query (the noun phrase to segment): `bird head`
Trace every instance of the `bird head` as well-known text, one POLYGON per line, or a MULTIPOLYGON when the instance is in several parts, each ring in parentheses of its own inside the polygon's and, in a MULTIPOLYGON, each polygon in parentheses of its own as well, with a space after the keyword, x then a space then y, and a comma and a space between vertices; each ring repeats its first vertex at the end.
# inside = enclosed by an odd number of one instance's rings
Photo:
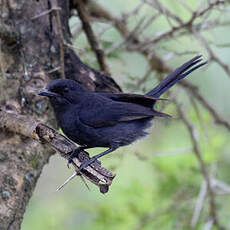
POLYGON ((58 105, 73 103, 77 103, 77 95, 84 93, 85 91, 82 86, 75 81, 67 79, 55 79, 48 83, 47 87, 44 89, 40 91, 38 95, 43 96, 45 96, 49 98, 53 106, 58 105))

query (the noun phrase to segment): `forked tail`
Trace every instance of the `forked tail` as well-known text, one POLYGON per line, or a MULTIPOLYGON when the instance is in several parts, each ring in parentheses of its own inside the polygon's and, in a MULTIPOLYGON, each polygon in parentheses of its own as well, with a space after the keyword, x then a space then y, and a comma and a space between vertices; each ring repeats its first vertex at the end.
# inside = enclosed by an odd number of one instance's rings
POLYGON ((195 70, 206 64, 208 62, 206 62, 200 63, 201 61, 202 61, 202 56, 200 55, 193 58, 181 66, 171 73, 163 80, 153 89, 146 94, 148 96, 156 97, 158 98, 159 97, 170 88, 180 80, 184 78, 189 74, 195 70), (198 63, 201 64, 196 65, 198 63))

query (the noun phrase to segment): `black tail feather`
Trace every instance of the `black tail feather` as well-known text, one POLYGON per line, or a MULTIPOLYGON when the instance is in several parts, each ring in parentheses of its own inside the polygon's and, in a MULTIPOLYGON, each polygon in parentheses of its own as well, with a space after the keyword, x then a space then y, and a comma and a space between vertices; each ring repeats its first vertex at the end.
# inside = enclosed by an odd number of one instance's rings
POLYGON ((158 97, 168 90, 170 88, 180 80, 184 78, 189 74, 195 70, 206 64, 207 62, 200 63, 199 65, 195 66, 198 63, 202 61, 201 55, 200 55, 193 58, 181 66, 171 73, 163 80, 152 90, 146 94, 147 96, 158 97), (194 67, 191 69, 189 68, 194 67))

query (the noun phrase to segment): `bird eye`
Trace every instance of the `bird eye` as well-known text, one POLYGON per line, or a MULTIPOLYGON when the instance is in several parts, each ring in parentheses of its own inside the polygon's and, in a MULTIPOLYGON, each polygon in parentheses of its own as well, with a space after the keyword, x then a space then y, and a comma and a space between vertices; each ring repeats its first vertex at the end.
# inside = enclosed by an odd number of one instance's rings
POLYGON ((68 93, 69 92, 69 88, 67 87, 66 86, 63 90, 64 93, 68 93))

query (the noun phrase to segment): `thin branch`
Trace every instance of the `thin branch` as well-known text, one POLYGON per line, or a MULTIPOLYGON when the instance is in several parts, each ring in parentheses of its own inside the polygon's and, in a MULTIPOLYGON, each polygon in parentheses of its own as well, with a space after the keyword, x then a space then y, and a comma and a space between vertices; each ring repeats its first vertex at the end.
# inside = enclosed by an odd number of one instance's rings
POLYGON ((211 48, 210 46, 202 36, 194 29, 193 28, 193 32, 194 34, 201 43, 205 48, 207 51, 210 57, 210 59, 214 61, 220 65, 224 70, 229 77, 230 77, 230 70, 229 66, 221 61, 214 52, 211 48))
POLYGON ((178 3, 179 1, 181 5, 190 12, 193 12, 193 9, 183 0, 178 0, 178 3))
POLYGON ((201 213, 202 208, 204 203, 205 197, 207 193, 207 184, 204 180, 201 185, 201 188, 197 199, 196 204, 193 215, 191 222, 191 227, 194 228, 195 228, 199 219, 199 217, 201 213))
POLYGON ((193 17, 200 17, 207 13, 208 12, 212 9, 216 7, 217 6, 219 6, 226 3, 226 1, 224 0, 215 0, 217 1, 209 2, 209 3, 207 7, 200 11, 199 12, 200 6, 198 6, 196 11, 194 11, 194 15, 196 15, 193 17))
POLYGON ((204 131, 204 135, 207 139, 208 138, 208 134, 205 126, 203 122, 200 110, 197 104, 197 100, 196 102, 195 98, 193 98, 193 94, 192 96, 191 94, 189 98, 191 103, 193 107, 197 117, 200 125, 203 131, 204 131))
MULTIPOLYGON (((115 22, 114 23, 114 24, 124 38, 124 41, 119 42, 118 45, 119 46, 126 42, 129 37, 128 42, 131 43, 136 46, 137 45, 141 45, 141 43, 137 36, 134 36, 137 34, 132 33, 132 36, 130 36, 131 32, 128 29, 126 25, 125 21, 119 20, 112 15, 108 11, 98 4, 97 3, 96 12, 94 10, 94 6, 89 9, 91 14, 97 16, 98 18, 101 17, 104 19, 115 22), (120 21, 119 26, 116 22, 120 21)), ((186 80, 184 80, 179 82, 180 85, 190 91, 190 92, 204 107, 211 115, 214 119, 216 123, 223 126, 229 130, 230 130, 230 124, 228 121, 221 117, 221 116, 209 103, 201 94, 196 86, 186 80)), ((153 71, 169 73, 173 71, 161 57, 154 52, 150 54, 148 50, 139 50, 147 60, 150 66, 153 71)), ((204 9, 200 11, 199 16, 203 15, 207 10, 212 8, 216 5, 221 4, 223 4, 223 1, 218 1, 218 0, 213 3, 204 9)), ((188 24, 194 21, 194 16, 190 18, 190 20, 185 24, 189 25, 188 24)))
POLYGON ((199 148, 198 143, 195 132, 195 129, 191 122, 188 119, 185 113, 179 105, 178 105, 176 101, 175 103, 180 116, 189 132, 193 146, 193 150, 198 161, 200 165, 201 171, 207 185, 207 190, 209 197, 209 202, 210 210, 209 208, 211 218, 213 219, 213 224, 220 230, 221 228, 217 215, 216 211, 215 196, 214 192, 211 185, 211 181, 209 176, 208 171, 206 167, 199 148))
MULTIPOLYGON (((218 179, 214 178, 211 179, 213 186, 214 188, 214 186, 219 188, 220 189, 222 193, 227 194, 225 193, 230 194, 230 185, 229 185, 226 183, 218 179)), ((219 193, 218 194, 219 196, 219 193)))
POLYGON ((138 88, 139 90, 141 86, 145 81, 146 83, 146 81, 150 76, 152 72, 152 70, 153 69, 149 68, 142 78, 138 79, 135 85, 132 90, 132 92, 135 92, 138 88))
MULTIPOLYGON (((172 19, 178 23, 178 24, 182 24, 183 22, 180 17, 179 17, 175 14, 172 13, 169 9, 165 7, 157 0, 152 1, 148 0, 142 0, 142 2, 146 3, 151 6, 153 7, 161 13, 165 15, 167 20, 168 20, 167 17, 172 19)), ((171 24, 170 21, 169 24, 171 24)))
POLYGON ((109 68, 108 67, 106 63, 104 51, 100 48, 100 45, 96 37, 90 24, 90 19, 88 13, 82 0, 75 0, 74 3, 75 6, 78 12, 79 17, 82 23, 83 28, 85 32, 89 42, 92 49, 95 53, 97 58, 98 64, 99 62, 100 69, 108 74, 110 74, 109 68))
POLYGON ((85 180, 84 181, 84 177, 80 174, 80 175, 79 174, 76 170, 63 184, 56 189, 56 191, 60 191, 66 184, 67 186, 67 182, 68 183, 77 176, 79 176, 80 176, 82 180, 85 185, 88 189, 89 190, 90 190, 85 180))
POLYGON ((52 7, 51 9, 44 11, 41 13, 32 17, 31 20, 35 20, 48 14, 49 14, 54 11, 61 10, 61 8, 59 7, 54 8, 56 7, 52 7))
POLYGON ((184 88, 188 89, 191 93, 204 107, 212 116, 217 124, 219 124, 223 126, 229 130, 230 130, 230 122, 229 122, 223 118, 221 116, 209 103, 200 93, 197 87, 188 81, 185 80, 178 83, 184 87, 184 88))
MULTIPOLYGON (((60 155, 68 160, 68 155, 76 149, 76 145, 71 141, 57 131, 38 121, 26 116, 10 113, 5 112, 0 110, 0 129, 6 130, 28 137, 38 141, 43 144, 49 144, 51 147, 60 152, 60 155)), ((101 193, 105 193, 108 192, 110 186, 115 175, 115 174, 104 168, 97 162, 94 163, 82 170, 82 174, 86 179, 90 181, 96 185, 100 188, 101 193)), ((82 150, 76 159, 75 157, 72 164, 76 170, 80 167, 83 160, 89 159, 88 153, 82 150)))
MULTIPOLYGON (((139 5, 133 10, 130 13, 123 15, 122 19, 116 17, 111 14, 111 13, 98 3, 95 2, 91 0, 87 0, 88 8, 90 14, 95 17, 112 22, 112 23, 120 33, 123 37, 125 39, 117 44, 118 47, 126 43, 126 47, 129 51, 130 47, 129 44, 131 45, 138 46, 140 43, 138 36, 128 29, 127 22, 126 22, 127 17, 137 13, 141 8, 142 4, 139 5)), ((151 54, 147 49, 145 50, 140 50, 140 51, 147 59, 152 69, 157 71, 160 72, 171 72, 171 71, 166 62, 159 56, 154 52, 152 50, 151 54)), ((146 22, 147 27, 148 26, 149 22, 146 22)), ((155 17, 152 18, 155 19, 155 17)))
POLYGON ((208 220, 204 226, 204 230, 211 230, 214 223, 215 222, 211 219, 209 220, 208 220))
POLYGON ((183 29, 191 30, 193 23, 197 18, 202 16, 210 10, 216 6, 221 5, 219 4, 223 4, 226 2, 223 0, 218 0, 214 2, 209 4, 205 9, 198 11, 194 11, 190 18, 185 22, 177 26, 171 28, 171 29, 164 32, 154 38, 149 41, 143 42, 141 42, 140 46, 136 47, 139 49, 141 48, 144 49, 148 48, 148 45, 155 44, 169 37, 173 37, 175 33, 175 32, 179 31, 183 29))

